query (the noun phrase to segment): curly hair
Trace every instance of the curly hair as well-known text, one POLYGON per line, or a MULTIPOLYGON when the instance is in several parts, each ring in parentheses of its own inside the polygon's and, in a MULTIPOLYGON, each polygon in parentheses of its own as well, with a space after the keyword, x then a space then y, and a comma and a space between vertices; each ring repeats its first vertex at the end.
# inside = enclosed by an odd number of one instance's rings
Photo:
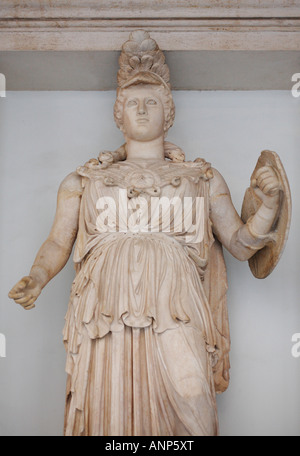
MULTIPOLYGON (((171 91, 167 87, 163 85, 149 84, 142 84, 145 86, 157 91, 159 93, 164 109, 164 115, 165 121, 164 130, 166 134, 169 129, 173 124, 175 116, 175 107, 171 91)), ((129 86, 125 88, 117 88, 117 97, 114 106, 114 117, 117 127, 121 129, 123 122, 123 114, 124 104, 126 93, 132 86, 129 86)))

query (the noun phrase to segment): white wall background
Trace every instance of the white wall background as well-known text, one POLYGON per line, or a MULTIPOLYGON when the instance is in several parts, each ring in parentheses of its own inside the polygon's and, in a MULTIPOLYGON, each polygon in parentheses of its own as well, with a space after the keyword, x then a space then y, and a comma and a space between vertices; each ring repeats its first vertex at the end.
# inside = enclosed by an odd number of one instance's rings
MULTIPOLYGON (((8 291, 22 276, 28 274, 38 248, 48 235, 55 211, 57 188, 64 177, 91 157, 96 157, 101 149, 116 149, 122 142, 122 136, 113 121, 112 112, 115 93, 109 92, 8 92, 6 98, 0 98, 0 204, 1 216, 0 293, 0 332, 6 336, 6 358, 0 358, 0 435, 62 435, 64 407, 65 375, 64 371, 65 355, 62 339, 62 331, 73 274, 73 265, 71 260, 60 274, 51 281, 43 291, 34 310, 26 311, 7 298, 8 291)), ((177 111, 175 124, 167 137, 185 150, 188 160, 201 156, 211 162, 222 174, 230 187, 234 204, 239 212, 244 193, 261 150, 267 149, 275 150, 280 155, 289 177, 293 199, 293 217, 289 240, 281 261, 271 276, 264 280, 258 280, 253 277, 246 263, 241 263, 225 252, 229 279, 228 301, 232 343, 231 358, 231 382, 228 390, 218 398, 221 435, 300 435, 300 358, 292 358, 292 334, 300 332, 300 260, 299 221, 300 121, 300 99, 293 98, 290 92, 178 92, 174 94, 177 111)))

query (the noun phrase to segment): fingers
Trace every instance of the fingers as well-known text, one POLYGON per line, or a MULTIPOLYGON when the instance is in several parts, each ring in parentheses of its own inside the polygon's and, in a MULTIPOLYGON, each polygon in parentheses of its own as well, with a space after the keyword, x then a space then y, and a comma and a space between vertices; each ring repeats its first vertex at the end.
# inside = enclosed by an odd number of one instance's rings
POLYGON ((252 179, 251 183, 252 187, 257 187, 266 195, 273 196, 279 193, 280 188, 280 183, 276 174, 274 170, 271 166, 266 166, 259 169, 255 175, 254 179, 252 179))
POLYGON ((36 301, 36 297, 31 295, 29 295, 25 297, 20 299, 15 299, 15 301, 16 303, 21 305, 25 310, 29 310, 35 307, 34 302, 36 301))
POLYGON ((12 288, 8 294, 9 298, 13 299, 16 303, 21 305, 24 309, 29 310, 35 307, 34 303, 40 293, 35 292, 34 281, 31 276, 25 276, 12 288))
POLYGON ((264 182, 261 187, 262 191, 267 195, 274 195, 278 193, 280 189, 280 186, 275 182, 274 184, 274 181, 264 182))
POLYGON ((34 297, 31 295, 26 295, 28 296, 23 296, 25 297, 15 299, 15 302, 22 305, 26 303, 34 297))
POLYGON ((8 295, 10 298, 14 299, 18 298, 17 299, 22 297, 22 294, 24 297, 24 292, 27 287, 31 285, 33 281, 32 277, 28 276, 25 276, 11 289, 8 295))
POLYGON ((12 288, 8 294, 9 298, 13 299, 20 298, 24 296, 24 292, 21 290, 24 290, 26 287, 26 285, 22 284, 21 285, 20 282, 12 288))
POLYGON ((276 179, 277 181, 277 177, 271 167, 261 167, 256 173, 255 177, 256 185, 260 187, 261 187, 261 183, 266 179, 271 179, 269 178, 276 179))
POLYGON ((25 296, 24 292, 18 292, 13 290, 15 289, 13 289, 9 292, 8 297, 12 299, 17 299, 25 296))
POLYGON ((36 306, 33 304, 27 307, 22 307, 26 310, 30 310, 36 306))
POLYGON ((262 176, 257 180, 257 184, 260 189, 266 194, 275 186, 277 186, 277 180, 273 178, 275 177, 269 176, 262 176))
POLYGON ((32 297, 27 303, 22 305, 25 310, 30 310, 35 307, 35 304, 34 303, 36 299, 35 297, 32 297))

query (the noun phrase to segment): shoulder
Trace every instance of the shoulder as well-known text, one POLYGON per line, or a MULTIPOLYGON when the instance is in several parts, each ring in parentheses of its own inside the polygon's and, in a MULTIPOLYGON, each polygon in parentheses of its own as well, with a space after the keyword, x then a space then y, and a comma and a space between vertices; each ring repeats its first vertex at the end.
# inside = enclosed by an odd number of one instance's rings
POLYGON ((214 168, 211 168, 211 169, 213 176, 210 180, 210 194, 211 196, 225 194, 230 194, 230 192, 226 182, 224 178, 218 170, 214 168))
POLYGON ((59 189, 59 193, 66 192, 74 194, 78 194, 81 195, 83 190, 82 183, 82 179, 80 175, 76 172, 72 172, 65 177, 61 183, 59 189))

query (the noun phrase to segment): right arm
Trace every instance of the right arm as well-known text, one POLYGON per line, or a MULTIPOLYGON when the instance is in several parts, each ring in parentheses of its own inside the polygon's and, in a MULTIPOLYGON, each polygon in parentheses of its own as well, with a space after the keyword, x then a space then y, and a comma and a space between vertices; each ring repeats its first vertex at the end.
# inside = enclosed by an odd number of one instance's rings
POLYGON ((9 297, 15 300, 15 302, 21 305, 28 310, 34 308, 34 303, 44 287, 66 264, 70 256, 77 234, 78 229, 79 213, 82 190, 81 181, 81 177, 73 172, 64 179, 59 188, 57 200, 57 207, 54 222, 48 237, 39 250, 29 275, 24 277, 13 287, 9 293, 9 297))

